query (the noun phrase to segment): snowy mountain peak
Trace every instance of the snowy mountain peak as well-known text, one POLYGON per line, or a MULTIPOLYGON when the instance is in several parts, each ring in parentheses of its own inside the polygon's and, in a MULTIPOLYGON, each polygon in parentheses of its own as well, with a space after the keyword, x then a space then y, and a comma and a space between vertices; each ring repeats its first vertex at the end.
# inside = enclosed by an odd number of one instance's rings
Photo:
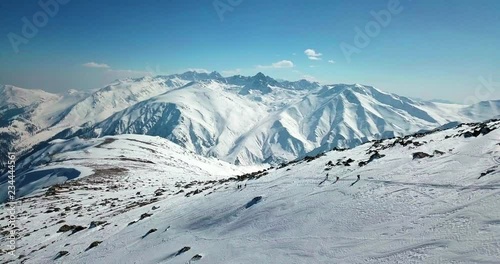
POLYGON ((223 77, 220 73, 216 71, 212 71, 209 75, 209 78, 214 79, 222 79, 223 77))
MULTIPOLYGON (((453 121, 465 122, 480 121, 497 116, 500 112, 500 101, 485 102, 472 106, 454 105, 412 100, 408 98, 384 92, 373 87, 357 84, 320 85, 306 80, 293 81, 279 81, 260 72, 253 76, 237 75, 225 78, 217 72, 204 72, 190 71, 173 75, 119 80, 89 95, 73 96, 71 100, 53 100, 57 103, 35 106, 29 111, 11 112, 7 115, 0 115, 0 123, 8 125, 8 134, 6 142, 0 142, 10 149, 13 144, 20 150, 27 150, 31 146, 55 136, 65 138, 82 135, 88 137, 124 134, 142 134, 164 137, 199 154, 216 157, 232 163, 251 164, 265 162, 277 162, 294 159, 312 153, 317 153, 337 147, 352 147, 370 140, 391 137, 434 128, 453 121), (18 117, 15 126, 11 125, 14 117, 18 117), (60 107, 54 111, 54 104, 60 107)), ((39 98, 33 101, 44 101, 39 98)))
POLYGON ((258 72, 255 76, 253 76, 254 79, 258 79, 265 80, 266 78, 266 74, 265 76, 262 72, 258 72))
POLYGON ((195 81, 211 79, 221 79, 224 77, 219 73, 215 71, 214 71, 210 73, 206 72, 198 71, 189 71, 179 74, 175 74, 168 76, 169 78, 176 77, 189 81, 195 81))
POLYGON ((279 83, 271 77, 264 75, 261 71, 254 76, 250 78, 248 83, 241 89, 240 94, 245 95, 249 94, 253 91, 258 91, 262 94, 267 94, 272 92, 272 86, 279 86, 279 83))
POLYGON ((25 89, 21 88, 11 85, 0 85, 0 108, 9 105, 13 107, 23 107, 42 102, 59 98, 59 96, 55 94, 49 93, 42 90, 36 89, 25 89))

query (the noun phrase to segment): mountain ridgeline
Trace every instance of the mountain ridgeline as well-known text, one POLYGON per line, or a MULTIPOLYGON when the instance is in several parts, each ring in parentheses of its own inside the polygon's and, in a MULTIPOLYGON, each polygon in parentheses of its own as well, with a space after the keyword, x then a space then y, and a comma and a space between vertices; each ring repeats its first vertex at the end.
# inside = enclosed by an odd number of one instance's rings
MULTIPOLYGON (((353 147, 367 141, 404 135, 424 130, 430 130, 451 122, 473 122, 492 118, 500 114, 500 101, 489 101, 470 106, 415 100, 382 91, 370 86, 355 84, 322 85, 305 80, 293 81, 279 81, 260 73, 253 76, 240 76, 223 77, 218 72, 204 73, 191 71, 180 74, 119 80, 99 90, 87 93, 74 92, 69 95, 52 95, 50 100, 40 95, 23 101, 25 108, 35 109, 31 113, 14 114, 19 107, 5 99, 0 106, 0 133, 9 133, 0 143, 22 153, 41 142, 52 139, 66 139, 78 136, 88 138, 125 134, 140 134, 162 137, 201 155, 215 157, 236 164, 279 163, 336 148, 353 147), (55 111, 47 105, 59 104, 55 111)), ((20 100, 18 95, 9 95, 20 100)))

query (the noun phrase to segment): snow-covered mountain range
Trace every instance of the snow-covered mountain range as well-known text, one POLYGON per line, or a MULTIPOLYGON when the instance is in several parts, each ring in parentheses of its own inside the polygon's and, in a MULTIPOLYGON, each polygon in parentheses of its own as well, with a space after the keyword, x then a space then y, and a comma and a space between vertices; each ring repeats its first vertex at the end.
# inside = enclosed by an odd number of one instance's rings
MULTIPOLYGON (((484 123, 463 124, 446 129, 369 142, 349 150, 337 150, 263 169, 237 166, 212 158, 202 157, 164 139, 145 135, 121 135, 92 139, 54 140, 19 161, 18 190, 25 195, 19 199, 16 208, 17 246, 15 258, 1 251, 1 263, 222 263, 497 263, 500 258, 500 213, 497 209, 500 192, 500 120, 492 120, 484 123)), ((4 246, 9 240, 7 226, 10 211, 0 210, 2 230, 0 241, 4 246)), ((431 123, 433 115, 418 114, 420 120, 431 123)))
POLYGON ((235 164, 277 163, 338 147, 353 147, 369 140, 401 135, 434 128, 455 121, 463 122, 480 121, 500 115, 500 101, 489 101, 470 106, 420 101, 384 92, 373 87, 356 84, 322 85, 304 80, 293 82, 276 80, 261 73, 254 76, 234 76, 225 78, 216 72, 209 73, 187 72, 182 74, 119 80, 99 90, 87 93, 75 92, 65 95, 59 95, 5 86, 0 91, 4 99, 0 103, 0 120, 3 149, 12 149, 24 153, 36 144, 49 139, 78 136, 89 138, 123 134, 142 134, 162 137, 204 156, 212 156, 235 164))

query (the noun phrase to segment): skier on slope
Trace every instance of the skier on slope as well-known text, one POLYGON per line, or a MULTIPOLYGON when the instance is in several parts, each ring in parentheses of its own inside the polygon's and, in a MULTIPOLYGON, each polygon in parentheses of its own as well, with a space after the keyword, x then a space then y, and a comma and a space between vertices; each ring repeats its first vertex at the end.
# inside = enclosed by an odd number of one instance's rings
POLYGON ((357 180, 350 185, 351 186, 352 186, 357 183, 360 179, 360 175, 357 175, 357 180))

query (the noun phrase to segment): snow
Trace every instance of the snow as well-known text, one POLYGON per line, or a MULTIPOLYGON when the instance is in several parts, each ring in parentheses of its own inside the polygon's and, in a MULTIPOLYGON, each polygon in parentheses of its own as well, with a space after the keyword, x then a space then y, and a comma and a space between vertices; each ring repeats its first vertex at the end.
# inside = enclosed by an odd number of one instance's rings
MULTIPOLYGON (((142 134, 164 137, 201 155, 214 156, 231 163, 248 164, 260 163, 265 161, 278 162, 305 156, 309 153, 317 153, 337 147, 352 147, 373 139, 378 139, 396 135, 405 135, 422 130, 429 130, 453 121, 467 122, 479 121, 496 116, 499 112, 499 102, 491 101, 479 108, 418 101, 383 92, 370 86, 354 85, 334 85, 315 87, 305 90, 296 90, 275 86, 269 91, 254 89, 247 93, 241 93, 241 89, 248 89, 248 84, 240 86, 218 80, 203 80, 193 82, 136 104, 123 110, 96 124, 91 132, 87 132, 86 136, 99 136, 123 134, 142 134)), ((259 73, 251 83, 258 83, 257 89, 266 83, 278 83, 259 73)))
MULTIPOLYGON (((268 170, 257 179, 225 180, 229 175, 242 174, 244 169, 215 159, 202 158, 164 139, 137 135, 123 135, 85 141, 54 141, 52 145, 64 150, 46 165, 81 166, 99 168, 103 166, 124 167, 128 171, 82 177, 67 183, 53 196, 28 196, 21 200, 17 209, 20 225, 17 254, 23 254, 24 263, 298 263, 497 263, 500 258, 500 212, 496 210, 500 196, 500 121, 490 121, 486 126, 493 130, 485 135, 465 138, 464 132, 480 129, 486 131, 482 125, 469 124, 443 131, 367 143, 346 151, 332 151, 309 161, 303 160, 268 170), (73 234, 56 232, 63 224, 84 226, 84 230, 73 234), (413 159, 413 153, 420 152, 432 154, 437 150, 444 152, 428 158, 413 159), (358 163, 369 159, 374 150, 384 156, 361 167, 358 163), (154 165, 142 161, 109 160, 123 155, 128 158, 154 161, 154 165), (350 158, 354 160, 349 166, 329 166, 329 162, 345 161, 350 158), (110 224, 89 229, 91 221, 105 221, 110 224), (97 247, 86 250, 93 241, 103 241, 97 247), (166 189, 161 196, 153 195, 158 188, 166 189), (68 251, 67 255, 58 258, 57 253, 63 250, 68 251), (200 261, 192 260, 196 254, 202 255, 200 261), (140 219, 145 212, 152 216, 140 219), (197 189, 202 193, 188 195, 197 189), (188 251, 180 253, 183 247, 189 247, 188 251)), ((4 209, 0 218, 4 226, 6 213, 4 209)), ((7 255, 1 255, 3 261, 10 259, 7 255)))
POLYGON ((69 91, 63 95, 55 95, 39 91, 3 88, 5 96, 7 105, 30 105, 13 119, 2 117, 0 123, 9 123, 0 129, 0 133, 7 132, 8 137, 1 144, 11 147, 20 154, 24 154, 32 147, 57 135, 65 138, 77 135, 84 135, 89 137, 124 134, 142 134, 163 137, 204 156, 213 156, 231 163, 244 164, 275 163, 329 150, 335 147, 353 147, 367 141, 397 135, 404 135, 422 130, 429 130, 453 121, 466 122, 481 121, 500 115, 500 101, 488 101, 469 106, 418 101, 385 92, 370 86, 355 84, 321 85, 303 80, 295 82, 279 81, 260 73, 254 76, 234 76, 225 78, 216 72, 209 73, 192 71, 181 74, 118 80, 101 89, 88 93, 69 91))

